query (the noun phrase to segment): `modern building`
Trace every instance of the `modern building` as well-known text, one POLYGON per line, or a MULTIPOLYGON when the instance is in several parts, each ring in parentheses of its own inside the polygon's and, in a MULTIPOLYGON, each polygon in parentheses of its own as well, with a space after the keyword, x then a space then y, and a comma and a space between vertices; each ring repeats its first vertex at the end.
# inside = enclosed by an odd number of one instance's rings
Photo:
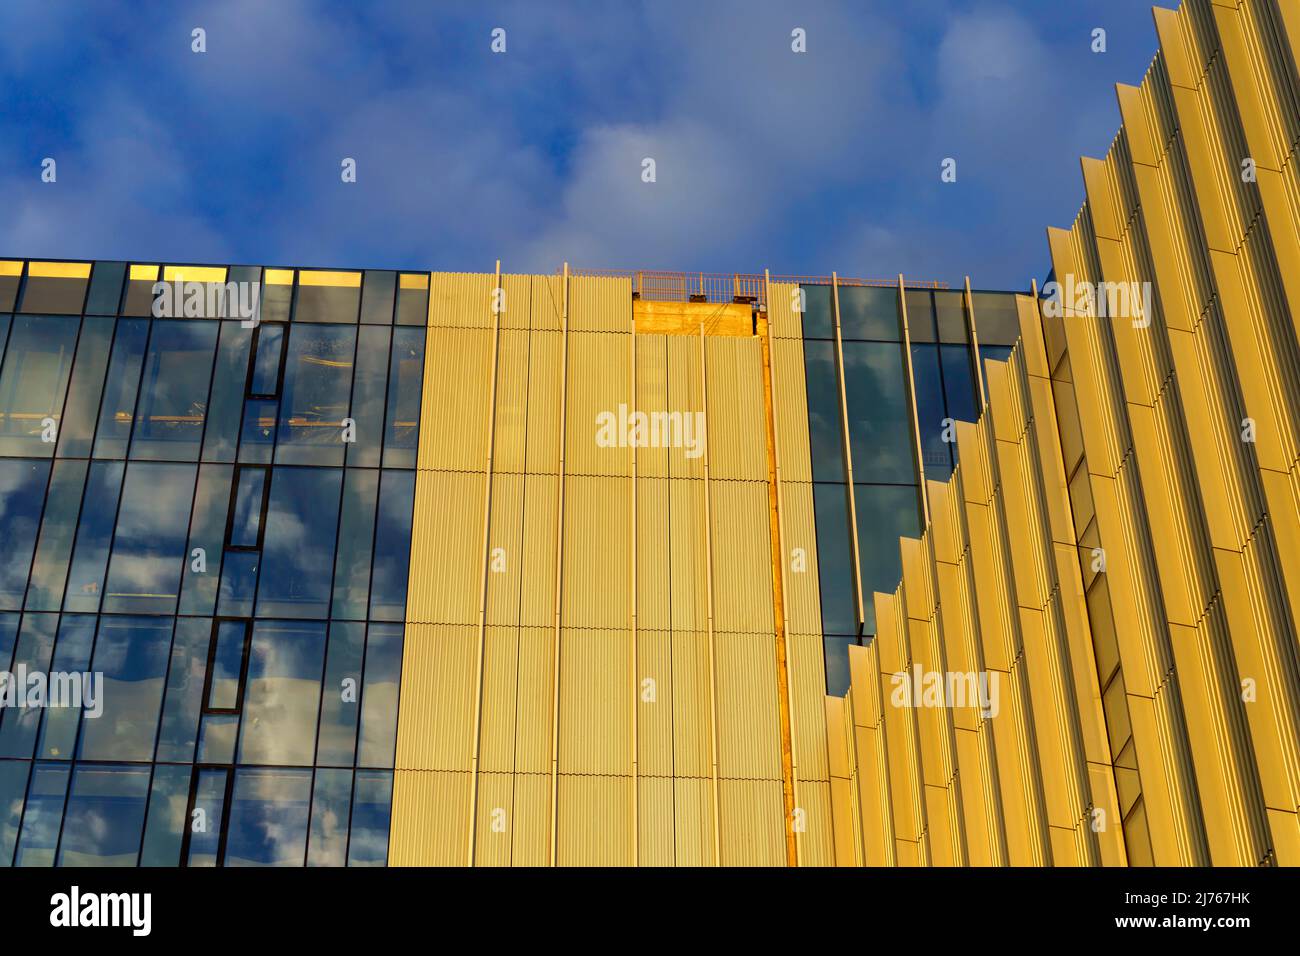
POLYGON ((1106 159, 1083 161, 1087 200, 1072 230, 1050 230, 1051 277, 1016 294, 896 280, 678 273, 461 274, 123 262, 0 260, 0 673, 0 863, 19 865, 981 865, 1294 864, 1300 862, 1300 290, 1300 10, 1288 0, 1186 0, 1181 11, 1155 11, 1162 49, 1141 87, 1118 87, 1124 126, 1106 159))

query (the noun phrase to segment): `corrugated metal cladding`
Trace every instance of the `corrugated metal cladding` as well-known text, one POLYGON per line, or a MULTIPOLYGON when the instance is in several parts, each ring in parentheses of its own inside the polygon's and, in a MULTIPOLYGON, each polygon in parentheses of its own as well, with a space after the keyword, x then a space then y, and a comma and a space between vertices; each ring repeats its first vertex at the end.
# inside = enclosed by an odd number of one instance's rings
MULTIPOLYGON (((786 864, 782 747, 770 524, 764 348, 758 337, 705 337, 633 334, 630 283, 624 279, 571 277, 566 291, 562 276, 501 276, 499 297, 493 275, 433 275, 421 436, 391 841, 393 864, 486 865, 606 864, 645 865, 786 864), (633 412, 647 413, 649 447, 629 442, 633 412)), ((783 495, 784 532, 812 563, 791 585, 793 622, 802 635, 789 655, 794 737, 798 751, 799 839, 805 864, 833 863, 830 805, 815 556, 801 341, 782 338, 774 372, 795 410, 776 404, 782 465, 798 480, 783 495)))

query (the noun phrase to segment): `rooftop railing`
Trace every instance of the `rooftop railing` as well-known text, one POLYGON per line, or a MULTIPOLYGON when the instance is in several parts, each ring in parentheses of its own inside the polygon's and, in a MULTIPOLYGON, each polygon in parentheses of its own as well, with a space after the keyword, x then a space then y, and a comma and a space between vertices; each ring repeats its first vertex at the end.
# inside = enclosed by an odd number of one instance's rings
MULTIPOLYGON (((697 302, 750 302, 765 304, 764 274, 653 271, 643 270, 575 270, 570 274, 580 276, 627 278, 631 280, 633 296, 648 301, 697 302)), ((897 279, 878 279, 837 276, 838 285, 845 286, 897 287, 897 279)), ((810 285, 830 285, 832 276, 783 276, 771 275, 770 282, 810 285)), ((903 278, 907 289, 948 289, 947 282, 903 278)))

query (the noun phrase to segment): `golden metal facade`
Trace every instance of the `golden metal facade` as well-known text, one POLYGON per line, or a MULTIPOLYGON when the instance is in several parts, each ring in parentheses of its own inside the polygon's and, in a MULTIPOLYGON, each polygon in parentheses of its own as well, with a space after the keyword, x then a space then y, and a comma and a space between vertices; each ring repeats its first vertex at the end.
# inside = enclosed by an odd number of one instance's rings
POLYGON ((1154 11, 1162 49, 1141 86, 1117 88, 1124 125, 1106 159, 1082 161, 1087 200, 1072 229, 1048 231, 1061 314, 1035 295, 1018 298, 1021 341, 1007 363, 987 363, 981 420, 956 426, 960 465, 950 481, 923 487, 927 526, 920 540, 901 541, 903 578, 895 593, 860 596, 875 605, 876 639, 851 651, 852 688, 844 699, 826 697, 798 284, 765 280, 752 327, 747 304, 640 302, 630 276, 432 275, 390 852, 394 865, 1243 865, 1300 863, 1300 421, 1300 7, 1288 0, 1187 0, 1179 11, 1154 11), (703 413, 707 438, 700 458, 681 447, 603 447, 595 440, 598 415, 626 411, 703 413), (898 673, 986 675, 998 706, 900 704, 898 673), (1115 289, 1153 293, 1140 315, 1098 308, 1115 289), (808 573, 787 573, 795 549, 807 556, 808 573))

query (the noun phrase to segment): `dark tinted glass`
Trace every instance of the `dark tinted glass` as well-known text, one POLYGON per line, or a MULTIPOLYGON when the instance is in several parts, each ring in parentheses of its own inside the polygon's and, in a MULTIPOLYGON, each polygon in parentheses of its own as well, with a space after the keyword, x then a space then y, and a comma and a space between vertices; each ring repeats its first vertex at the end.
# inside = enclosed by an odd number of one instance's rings
POLYGON ((919 537, 921 530, 919 504, 916 487, 910 486, 881 486, 859 485, 855 491, 866 624, 864 634, 875 634, 874 604, 872 597, 873 592, 894 593, 901 578, 900 537, 919 537))
POLYGON ((22 608, 42 514, 46 487, 51 468, 50 462, 16 459, 0 459, 0 488, 4 489, 3 506, 0 510, 0 608, 15 609, 22 608))
POLYGON ((258 589, 258 617, 276 617, 324 618, 328 615, 342 480, 341 469, 278 468, 273 473, 263 547, 263 558, 258 589))
POLYGON ((150 780, 150 768, 146 766, 93 766, 79 765, 74 773, 67 806, 58 860, 59 866, 135 866, 138 859, 150 780))
POLYGON ((80 321, 77 317, 16 315, 13 319, 3 364, 0 368, 0 455, 11 456, 52 457, 63 415, 65 397, 71 372, 80 321))
POLYGON ((843 443, 840 419, 840 401, 834 343, 829 341, 805 341, 804 350, 809 426, 809 437, 813 478, 817 481, 843 481, 846 475, 843 458, 843 443))
POLYGON ((845 342, 843 346, 845 367, 845 383, 854 479, 859 482, 911 482, 915 480, 912 441, 912 424, 908 404, 903 350, 900 345, 887 343, 845 342))
POLYGON ((838 289, 840 313, 841 337, 847 339, 865 339, 885 341, 901 341, 897 289, 890 287, 865 287, 840 285, 838 289))
POLYGON ((197 461, 200 453, 214 353, 219 329, 215 322, 155 320, 145 362, 137 422, 131 448, 131 458, 179 461, 197 461))
POLYGON ((857 634, 857 628, 846 486, 842 484, 816 484, 814 488, 814 496, 819 579, 821 594, 822 627, 824 633, 857 634))

